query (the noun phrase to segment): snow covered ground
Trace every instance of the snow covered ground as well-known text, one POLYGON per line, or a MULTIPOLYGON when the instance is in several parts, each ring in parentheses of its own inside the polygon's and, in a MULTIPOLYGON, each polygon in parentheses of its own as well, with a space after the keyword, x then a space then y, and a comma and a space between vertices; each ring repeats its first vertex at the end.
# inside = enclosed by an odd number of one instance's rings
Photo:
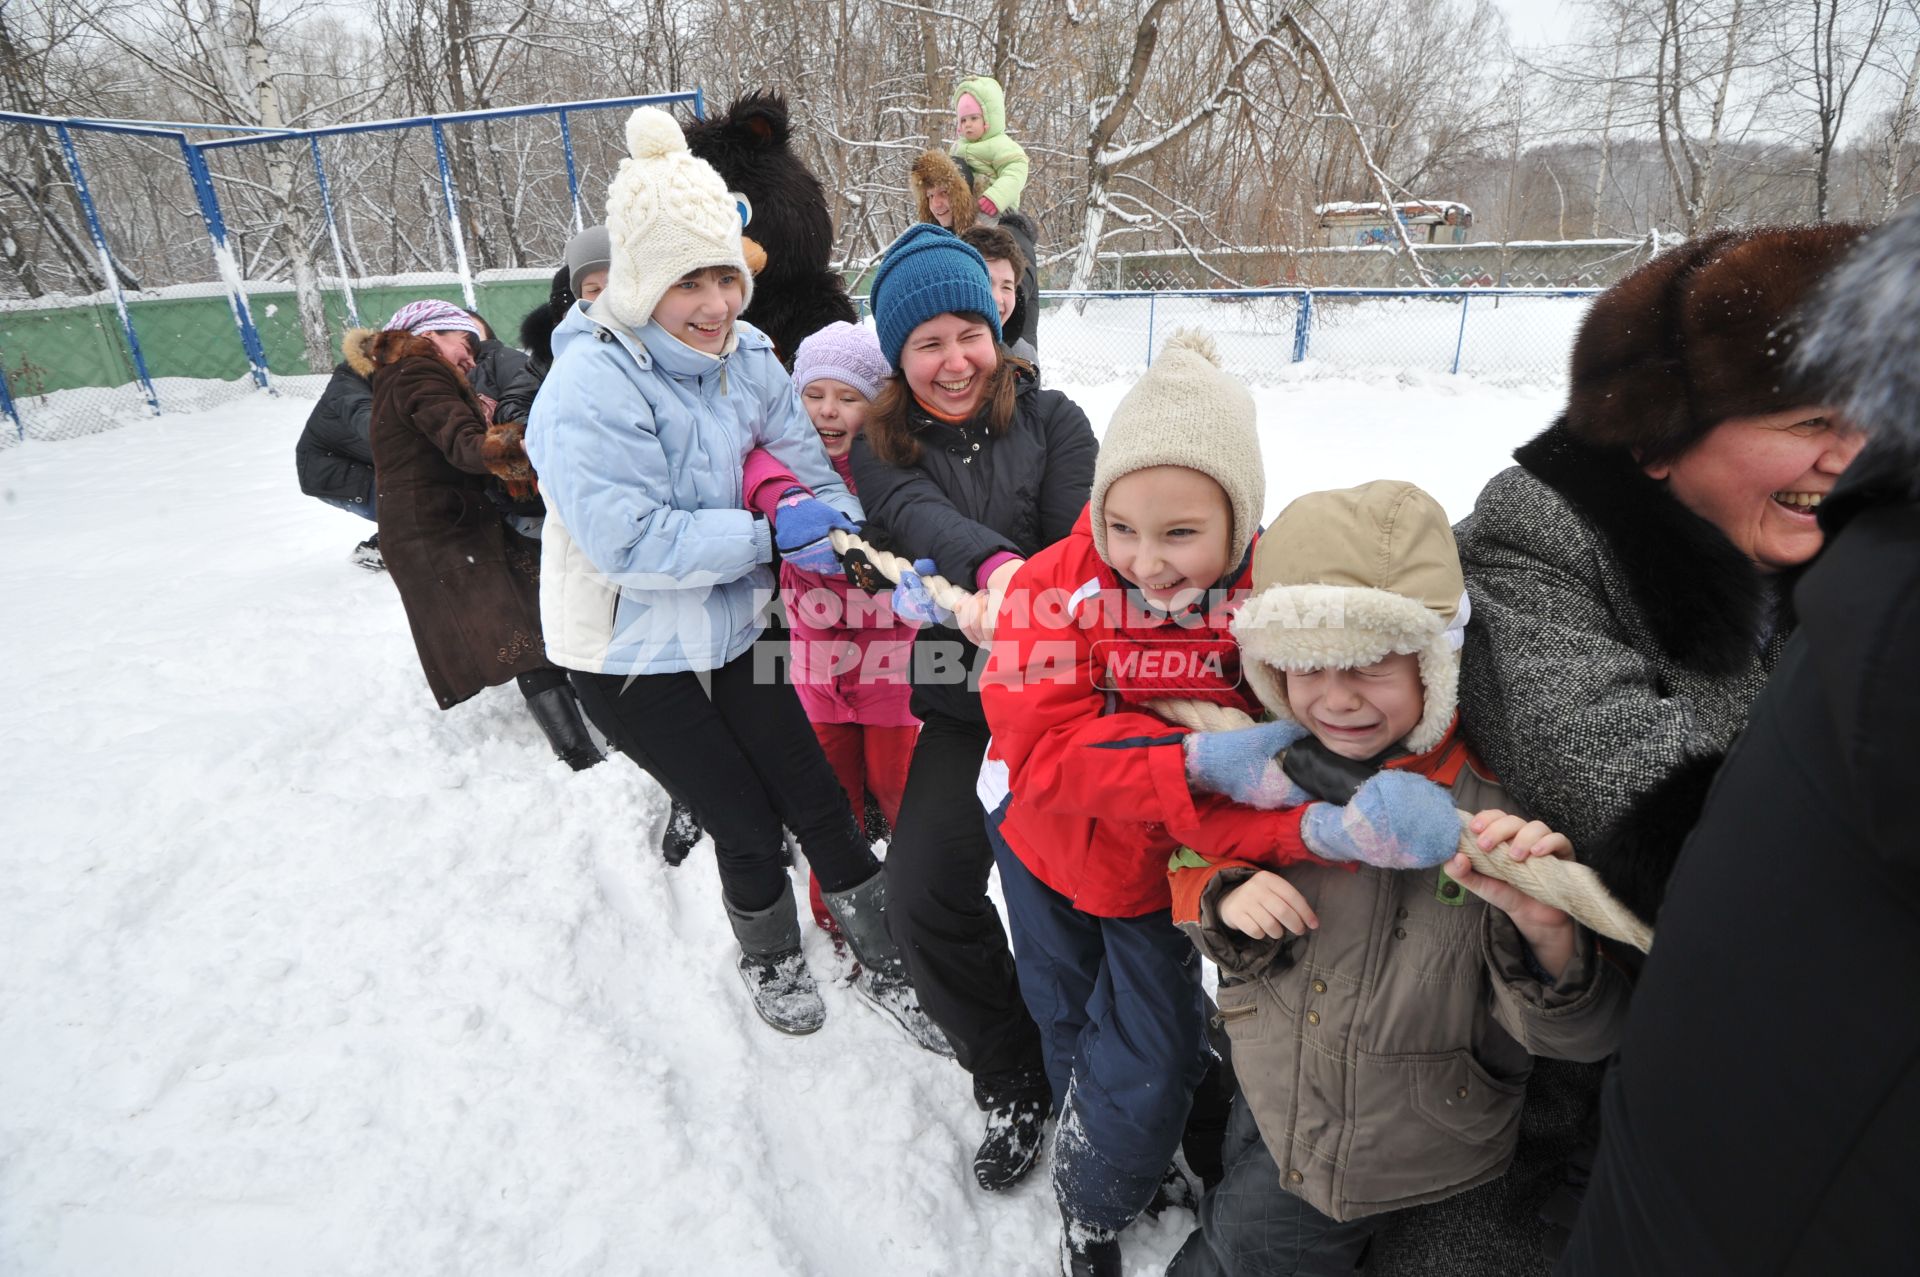
MULTIPOLYGON (((624 760, 576 775, 552 758, 510 686, 440 714, 426 691, 392 584, 345 561, 370 526, 299 495, 290 454, 309 403, 254 395, 202 412, 0 453, 0 811, 5 811, 0 974, 0 1273, 63 1274, 1044 1274, 1052 1271, 1057 1222, 1044 1170, 1004 1197, 977 1191, 968 1164, 980 1124, 958 1067, 917 1050, 841 986, 828 988, 829 1024, 812 1038, 784 1039, 755 1021, 738 984, 709 845, 672 870, 649 844, 664 798, 624 760)), ((1458 517, 1516 444, 1548 422, 1560 394, 1409 373, 1366 383, 1321 379, 1260 391, 1271 514, 1297 492, 1387 476, 1422 482, 1458 517)), ((1129 1272, 1158 1273, 1192 1223, 1180 1214, 1126 1236, 1129 1272)), ((1069 390, 1102 426, 1124 385, 1069 390)), ((835 959, 816 933, 808 955, 824 977, 835 959)))

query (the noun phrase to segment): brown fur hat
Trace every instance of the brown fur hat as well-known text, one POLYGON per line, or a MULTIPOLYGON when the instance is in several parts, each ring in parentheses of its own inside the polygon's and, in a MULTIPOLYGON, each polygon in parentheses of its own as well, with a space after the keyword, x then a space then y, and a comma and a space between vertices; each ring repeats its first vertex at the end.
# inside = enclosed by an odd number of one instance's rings
POLYGON ((1632 448, 1644 464, 1678 457, 1722 420, 1783 410, 1816 401, 1787 365, 1797 334, 1795 312, 1866 231, 1855 224, 1761 227, 1711 233, 1652 259, 1596 298, 1582 324, 1574 346, 1566 427, 1577 439, 1599 446, 1632 448))
POLYGON ((928 149, 913 162, 910 174, 910 188, 916 201, 919 222, 937 224, 938 220, 931 212, 927 193, 934 189, 946 189, 953 213, 953 225, 949 228, 957 235, 963 234, 974 225, 978 211, 970 181, 952 157, 938 149, 928 149))

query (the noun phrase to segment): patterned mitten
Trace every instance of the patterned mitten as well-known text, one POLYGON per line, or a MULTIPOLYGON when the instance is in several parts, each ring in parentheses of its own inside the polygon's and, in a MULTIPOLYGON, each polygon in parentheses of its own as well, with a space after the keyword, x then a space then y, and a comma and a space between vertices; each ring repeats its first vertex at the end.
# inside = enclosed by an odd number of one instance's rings
POLYGON ((1294 721, 1275 721, 1232 730, 1190 733, 1183 742, 1189 786, 1193 791, 1221 794, 1249 807, 1272 810, 1298 806, 1313 799, 1283 773, 1277 755, 1306 735, 1306 729, 1294 721))
POLYGON ((1449 791, 1412 772, 1383 770, 1363 783, 1345 806, 1316 802, 1302 819, 1302 838, 1310 850, 1328 861, 1354 861, 1389 870, 1433 868, 1446 862, 1457 850, 1462 828, 1449 791))
POLYGON ((822 576, 841 576, 844 572, 828 536, 834 529, 856 534, 859 526, 841 512, 823 501, 808 495, 789 495, 783 497, 774 514, 774 541, 783 561, 803 571, 822 576))
POLYGON ((920 624, 952 625, 954 614, 937 603, 922 578, 937 573, 937 565, 931 557, 914 561, 911 569, 903 570, 893 592, 891 603, 894 614, 901 619, 920 624))

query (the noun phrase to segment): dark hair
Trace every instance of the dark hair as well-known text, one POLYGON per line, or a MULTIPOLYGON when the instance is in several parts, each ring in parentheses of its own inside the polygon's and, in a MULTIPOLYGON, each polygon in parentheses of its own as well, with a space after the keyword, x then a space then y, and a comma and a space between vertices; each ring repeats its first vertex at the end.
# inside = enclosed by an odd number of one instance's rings
POLYGON ((462 307, 463 312, 478 322, 481 328, 483 336, 475 341, 491 339, 494 335, 493 326, 476 310, 462 307))
POLYGON ((1005 261, 1011 264, 1014 276, 1017 280, 1024 275, 1028 266, 1024 254, 1012 234, 998 226, 975 225, 960 235, 961 239, 973 247, 988 261, 1005 261))
MULTIPOLYGON (((923 449, 909 416, 916 400, 903 375, 897 370, 882 383, 869 412, 863 432, 877 459, 902 468, 918 463, 923 449)), ((1010 429, 1015 414, 1018 379, 1023 375, 1032 376, 1033 364, 1013 354, 1005 345, 996 343, 997 365, 972 420, 984 422, 989 435, 1000 436, 1010 429)))

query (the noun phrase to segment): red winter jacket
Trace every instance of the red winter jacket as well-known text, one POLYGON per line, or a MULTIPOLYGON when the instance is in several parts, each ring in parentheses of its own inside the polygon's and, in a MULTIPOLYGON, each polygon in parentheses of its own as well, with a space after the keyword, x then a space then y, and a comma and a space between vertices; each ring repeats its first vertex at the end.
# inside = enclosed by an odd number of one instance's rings
POLYGON ((1084 912, 1103 917, 1133 917, 1169 908, 1168 857, 1184 844, 1213 859, 1254 857, 1268 864, 1312 860, 1299 835, 1305 807, 1268 813, 1188 790, 1182 739, 1188 733, 1147 711, 1141 703, 1157 696, 1205 698, 1258 714, 1261 708, 1240 679, 1239 657, 1226 628, 1232 609, 1249 591, 1250 554, 1226 601, 1191 628, 1145 610, 1095 550, 1085 509, 1068 537, 1029 559, 1014 577, 997 622, 990 659, 981 683, 983 705, 993 736, 982 787, 984 800, 997 760, 1012 798, 1000 832, 1028 870, 1084 912))

